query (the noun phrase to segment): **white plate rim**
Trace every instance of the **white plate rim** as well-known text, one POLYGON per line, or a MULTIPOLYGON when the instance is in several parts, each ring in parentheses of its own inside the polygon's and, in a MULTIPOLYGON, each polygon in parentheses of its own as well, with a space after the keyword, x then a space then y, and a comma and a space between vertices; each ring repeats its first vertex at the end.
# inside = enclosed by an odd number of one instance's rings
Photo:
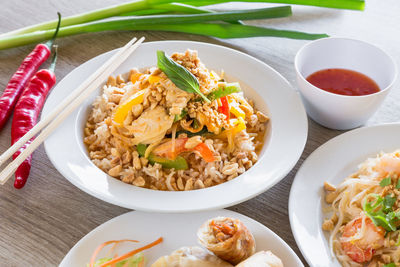
MULTIPOLYGON (((290 191, 289 198, 289 203, 288 207, 290 226, 297 245, 303 256, 307 262, 311 266, 322 266, 320 265, 316 265, 313 262, 309 252, 311 248, 305 246, 302 240, 303 235, 300 231, 295 225, 296 206, 299 202, 295 200, 294 196, 299 185, 297 185, 301 183, 300 178, 313 160, 318 155, 327 147, 353 136, 357 136, 361 135, 366 134, 371 131, 376 130, 391 128, 397 128, 398 131, 400 131, 400 123, 392 122, 362 127, 351 130, 341 134, 327 141, 312 152, 304 161, 297 172, 292 184, 290 191)), ((329 264, 334 264, 339 267, 341 266, 338 262, 336 258, 332 258, 329 264)), ((329 247, 324 234, 322 242, 325 246, 329 247)), ((318 188, 322 190, 324 180, 321 180, 318 188)), ((314 220, 319 220, 318 227, 321 228, 322 224, 318 217, 314 220)), ((376 150, 376 154, 380 153, 382 149, 378 148, 376 150)), ((368 157, 367 155, 362 155, 365 161, 368 157)), ((316 201, 321 202, 321 197, 316 201)), ((317 229, 314 231, 322 231, 321 229, 317 229)), ((356 169, 358 166, 352 166, 356 169)))
MULTIPOLYGON (((221 210, 204 211, 199 213, 181 214, 183 213, 170 214, 171 216, 190 215, 203 214, 208 218, 212 218, 216 216, 223 216, 235 218, 239 219, 245 224, 252 224, 263 231, 263 235, 267 235, 269 239, 274 239, 274 242, 279 242, 279 246, 284 247, 284 252, 280 252, 272 251, 276 254, 281 254, 285 253, 290 257, 290 261, 295 261, 298 267, 304 266, 300 259, 297 255, 287 243, 280 237, 266 226, 255 220, 249 217, 234 211, 223 209, 221 210)), ((138 215, 139 216, 144 216, 148 215, 150 216, 165 215, 162 213, 150 213, 139 211, 129 211, 129 212, 122 214, 107 221, 101 224, 93 229, 79 240, 68 252, 61 261, 59 265, 61 267, 68 267, 67 263, 69 258, 73 256, 75 250, 76 250, 83 244, 93 236, 100 234, 102 230, 112 224, 118 224, 119 221, 121 221, 127 217, 138 215)), ((177 248, 168 248, 171 252, 177 248)), ((282 258, 283 262, 286 260, 282 258)), ((199 222, 199 226, 200 224, 203 222, 199 222)))
MULTIPOLYGON (((307 140, 308 130, 308 122, 305 110, 300 98, 298 91, 296 91, 284 77, 271 67, 257 59, 242 52, 226 47, 218 45, 206 43, 190 41, 159 41, 143 43, 142 46, 151 45, 173 45, 178 43, 188 45, 186 46, 194 45, 226 50, 234 54, 239 55, 261 65, 269 71, 289 88, 293 91, 289 93, 293 99, 295 99, 299 113, 297 115, 303 125, 302 126, 301 132, 297 133, 302 142, 298 144, 297 151, 291 154, 295 159, 285 165, 285 170, 280 170, 279 175, 275 175, 271 182, 268 183, 268 186, 258 188, 251 193, 247 193, 246 197, 241 197, 236 199, 202 207, 192 208, 161 208, 137 205, 134 203, 127 203, 114 198, 102 195, 101 197, 95 192, 79 183, 79 181, 70 177, 69 176, 65 168, 63 168, 61 163, 56 161, 56 158, 53 157, 52 149, 48 140, 45 141, 44 146, 49 159, 56 168, 64 177, 81 190, 89 194, 102 200, 122 207, 146 211, 169 212, 184 212, 201 211, 211 209, 218 209, 237 204, 252 198, 266 191, 284 178, 296 164, 304 149, 307 140)), ((89 64, 97 59, 106 55, 110 56, 116 50, 112 50, 95 57, 89 60, 76 68, 67 75, 64 78, 60 83, 69 78, 72 72, 79 71, 79 69, 82 65, 89 64)), ((228 182, 217 186, 195 191, 200 191, 213 189, 217 187, 227 186, 228 182)), ((49 112, 48 108, 47 101, 43 110, 42 117, 49 112)), ((188 191, 182 192, 168 192, 166 193, 178 193, 183 194, 188 191)), ((165 194, 166 192, 158 191, 161 194, 165 194)), ((57 90, 55 88, 52 93, 57 90)), ((250 171, 256 168, 253 167, 250 171)), ((238 180, 237 178, 232 181, 238 180)))

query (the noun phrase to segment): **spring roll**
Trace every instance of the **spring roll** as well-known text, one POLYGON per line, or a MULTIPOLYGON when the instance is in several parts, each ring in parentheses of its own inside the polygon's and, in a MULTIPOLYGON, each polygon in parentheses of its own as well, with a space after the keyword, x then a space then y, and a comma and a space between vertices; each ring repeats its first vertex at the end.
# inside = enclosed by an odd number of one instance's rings
POLYGON ((208 251, 202 248, 198 247, 183 247, 173 252, 171 255, 160 257, 156 262, 151 265, 151 267, 234 267, 231 264, 222 260, 208 251))
POLYGON ((202 245, 222 259, 235 265, 253 255, 255 251, 255 241, 253 236, 251 233, 240 220, 224 217, 219 217, 206 221, 199 229, 197 234, 200 244, 202 245))
POLYGON ((282 261, 270 251, 261 251, 256 253, 247 259, 236 266, 237 267, 256 267, 254 266, 261 267, 284 267, 282 261))

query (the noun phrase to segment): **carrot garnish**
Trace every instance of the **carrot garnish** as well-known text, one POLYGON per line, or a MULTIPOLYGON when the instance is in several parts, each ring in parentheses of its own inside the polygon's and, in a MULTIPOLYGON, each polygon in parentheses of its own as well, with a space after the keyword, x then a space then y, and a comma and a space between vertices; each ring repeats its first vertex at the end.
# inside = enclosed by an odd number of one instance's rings
POLYGON ((135 240, 129 240, 125 239, 123 240, 113 240, 105 242, 98 246, 94 252, 93 253, 90 262, 89 266, 92 267, 94 266, 95 260, 99 252, 106 246, 110 244, 116 244, 124 242, 140 242, 135 240))
POLYGON ((136 254, 144 250, 146 250, 162 242, 163 240, 163 238, 161 236, 160 238, 153 242, 140 248, 133 250, 125 254, 124 254, 117 258, 115 258, 111 260, 100 265, 99 267, 105 267, 119 262, 136 254))

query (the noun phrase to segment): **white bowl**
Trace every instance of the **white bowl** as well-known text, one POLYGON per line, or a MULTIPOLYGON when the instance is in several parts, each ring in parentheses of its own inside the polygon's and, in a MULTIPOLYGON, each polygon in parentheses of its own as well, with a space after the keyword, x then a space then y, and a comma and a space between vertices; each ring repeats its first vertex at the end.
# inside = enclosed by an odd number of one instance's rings
POLYGON ((392 58, 381 49, 371 44, 362 41, 344 38, 325 38, 308 43, 299 50, 295 58, 295 68, 297 76, 297 83, 301 93, 308 114, 313 120, 326 127, 334 129, 344 130, 354 128, 364 124, 377 110, 389 92, 397 76, 397 70, 396 65, 392 58), (373 94, 360 96, 348 96, 331 93, 321 89, 309 83, 306 79, 309 75, 319 70, 329 68, 339 68, 355 70, 364 74, 371 78, 377 83, 380 88, 379 92, 373 94))
MULTIPOLYGON (((230 181, 217 186, 199 190, 179 192, 156 191, 133 186, 111 177, 93 164, 89 158, 86 148, 83 142, 83 128, 93 101, 101 92, 101 87, 63 122, 44 143, 48 157, 61 174, 78 187, 88 193, 100 199, 123 207, 141 210, 165 212, 188 212, 226 207, 246 200, 263 192, 281 180, 293 167, 302 153, 307 137, 307 117, 299 95, 281 75, 267 65, 256 59, 238 51, 224 47, 205 43, 182 41, 145 42, 116 70, 115 74, 126 73, 133 67, 142 68, 157 65, 156 50, 163 50, 168 54, 178 51, 182 52, 188 49, 197 50, 202 61, 211 69, 218 71, 223 69, 227 75, 240 82, 244 92, 247 97, 254 100, 257 107, 271 118, 265 139, 266 143, 256 164, 242 175, 230 181)), ((47 101, 43 110, 43 117, 47 116, 66 96, 116 52, 114 50, 94 58, 78 67, 70 73, 54 88, 47 101)))

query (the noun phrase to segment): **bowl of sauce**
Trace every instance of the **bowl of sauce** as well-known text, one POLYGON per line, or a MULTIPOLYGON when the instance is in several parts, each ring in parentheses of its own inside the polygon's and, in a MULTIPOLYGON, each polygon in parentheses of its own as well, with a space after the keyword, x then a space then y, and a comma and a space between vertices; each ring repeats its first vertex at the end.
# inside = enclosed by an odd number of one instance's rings
POLYGON ((295 68, 297 76, 297 83, 308 114, 314 121, 328 128, 343 130, 351 129, 363 125, 377 110, 393 86, 397 76, 397 68, 395 63, 389 55, 379 48, 371 44, 358 40, 343 38, 325 38, 308 43, 299 50, 295 58, 295 68))

